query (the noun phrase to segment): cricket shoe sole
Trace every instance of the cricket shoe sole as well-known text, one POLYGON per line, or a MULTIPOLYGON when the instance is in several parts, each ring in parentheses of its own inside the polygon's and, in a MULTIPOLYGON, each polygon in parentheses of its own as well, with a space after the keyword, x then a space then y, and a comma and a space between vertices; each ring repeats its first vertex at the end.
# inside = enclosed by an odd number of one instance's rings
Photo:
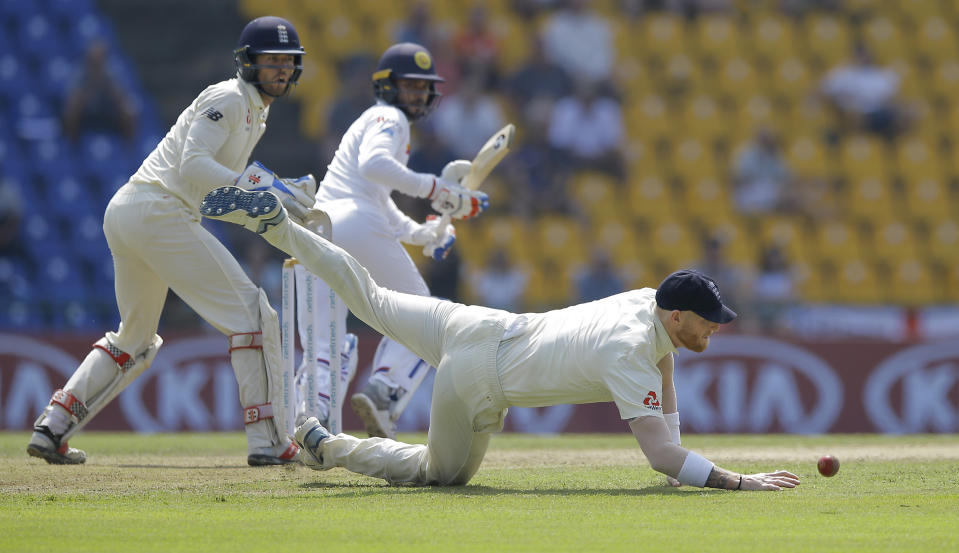
POLYGON ((277 197, 273 193, 266 191, 250 191, 234 186, 225 186, 214 189, 206 195, 200 207, 201 214, 210 219, 221 220, 240 225, 256 233, 261 234, 270 228, 279 224, 287 218, 287 213, 277 197))

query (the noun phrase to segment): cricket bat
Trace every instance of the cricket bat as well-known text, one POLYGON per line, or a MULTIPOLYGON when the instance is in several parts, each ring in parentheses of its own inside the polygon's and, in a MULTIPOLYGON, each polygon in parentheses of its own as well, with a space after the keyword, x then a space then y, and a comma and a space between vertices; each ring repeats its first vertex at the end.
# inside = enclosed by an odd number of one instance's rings
MULTIPOLYGON (((461 179, 460 184, 470 190, 477 190, 486 178, 508 153, 512 145, 516 126, 510 123, 492 135, 482 147, 472 161, 470 171, 461 179)), ((429 371, 420 369, 410 384, 410 388, 390 409, 390 417, 395 422, 403 412, 429 371)), ((443 228, 450 223, 450 214, 442 214, 439 228, 443 228)))
POLYGON ((488 139, 472 161, 470 172, 462 179, 460 184, 464 187, 471 190, 477 190, 485 179, 507 154, 511 148, 515 132, 515 126, 510 123, 505 126, 488 139))

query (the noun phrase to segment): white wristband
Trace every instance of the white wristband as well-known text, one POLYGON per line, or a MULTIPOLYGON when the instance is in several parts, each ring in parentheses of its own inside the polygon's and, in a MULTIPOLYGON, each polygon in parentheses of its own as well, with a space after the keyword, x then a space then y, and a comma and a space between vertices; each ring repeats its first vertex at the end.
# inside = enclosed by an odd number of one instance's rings
POLYGON ((714 467, 713 463, 693 451, 689 451, 681 469, 677 476, 677 480, 684 484, 699 487, 704 487, 709 475, 714 467))
POLYGON ((664 414, 664 419, 669 430, 672 443, 676 445, 681 445, 680 432, 680 423, 678 411, 677 412, 664 414))

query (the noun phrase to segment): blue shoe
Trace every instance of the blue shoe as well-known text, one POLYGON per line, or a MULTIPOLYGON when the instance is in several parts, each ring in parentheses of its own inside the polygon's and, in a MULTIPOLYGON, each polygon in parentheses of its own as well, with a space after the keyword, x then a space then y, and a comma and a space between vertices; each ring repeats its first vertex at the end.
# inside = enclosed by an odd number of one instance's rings
POLYGON ((295 430, 295 440, 301 448, 299 456, 302 463, 307 466, 315 470, 325 470, 329 468, 324 466, 322 453, 325 440, 330 437, 330 433, 319 422, 315 417, 311 417, 295 430))
POLYGON ((223 186, 215 189, 206 195, 200 207, 200 211, 203 216, 216 220, 221 220, 240 225, 256 233, 261 234, 270 228, 279 224, 287 218, 286 210, 274 194, 267 191, 250 191, 234 186, 223 186))

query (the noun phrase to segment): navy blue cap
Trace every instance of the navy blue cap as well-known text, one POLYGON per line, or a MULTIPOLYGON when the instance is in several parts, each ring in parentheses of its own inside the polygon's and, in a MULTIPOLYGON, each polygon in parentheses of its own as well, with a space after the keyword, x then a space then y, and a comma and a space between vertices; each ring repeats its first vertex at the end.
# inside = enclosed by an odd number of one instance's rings
POLYGON ((711 278, 696 270, 680 270, 671 274, 663 280, 656 292, 656 302, 660 308, 668 310, 692 311, 707 320, 716 323, 728 323, 737 317, 736 313, 722 303, 722 299, 717 285, 711 278))

